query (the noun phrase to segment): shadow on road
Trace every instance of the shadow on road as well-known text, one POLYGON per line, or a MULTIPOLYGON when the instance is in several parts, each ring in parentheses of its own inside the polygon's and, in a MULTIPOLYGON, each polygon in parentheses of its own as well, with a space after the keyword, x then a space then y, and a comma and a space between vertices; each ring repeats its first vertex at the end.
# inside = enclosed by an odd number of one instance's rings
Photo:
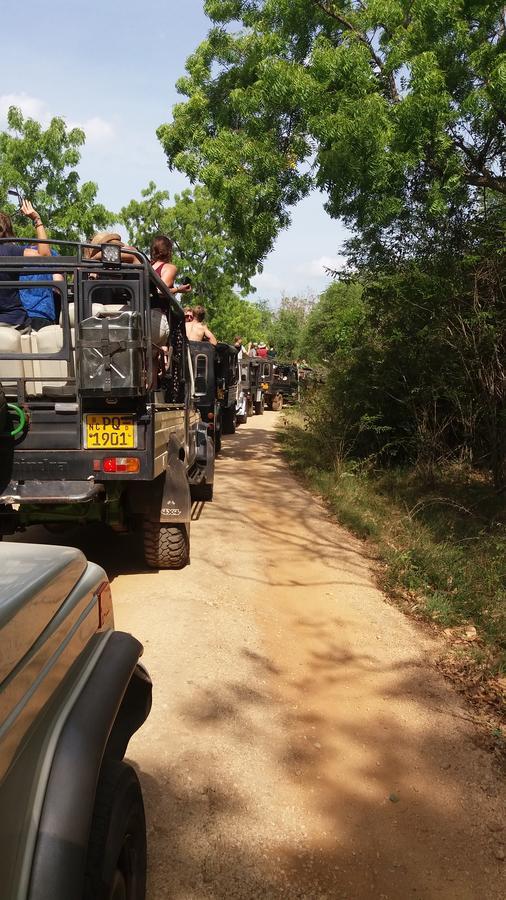
POLYGON ((444 713, 445 692, 435 687, 431 697, 422 669, 406 664, 383 666, 370 656, 343 652, 335 636, 336 623, 303 623, 320 649, 311 654, 297 680, 271 660, 244 647, 241 652, 251 670, 248 680, 195 689, 195 696, 178 711, 185 727, 207 745, 208 751, 187 753, 177 763, 142 775, 151 813, 150 829, 158 850, 153 862, 149 900, 184 900, 189 897, 304 900, 342 898, 348 900, 395 900, 445 898, 449 900, 475 900, 501 897, 501 862, 493 857, 500 840, 489 832, 487 859, 480 844, 486 825, 480 814, 490 817, 496 790, 476 759, 476 782, 467 784, 461 764, 478 752, 469 741, 462 746, 454 729, 449 734, 444 713), (335 705, 337 684, 359 695, 367 682, 370 712, 359 721, 335 705), (413 727, 413 714, 403 722, 399 701, 421 715, 423 727, 413 727), (248 767, 257 781, 256 794, 242 787, 248 767), (258 806, 266 808, 267 819, 258 820, 258 806), (273 828, 268 818, 271 803, 273 828), (224 748, 230 749, 228 764, 224 748))
POLYGON ((245 644, 229 649, 226 634, 216 636, 219 649, 214 669, 199 670, 198 657, 184 700, 176 704, 165 731, 164 758, 144 774, 153 846, 149 900, 182 899, 296 900, 503 900, 501 849, 501 798, 489 757, 475 745, 463 711, 445 685, 411 644, 415 630, 399 623, 399 614, 366 593, 373 591, 367 564, 354 550, 356 544, 332 525, 321 507, 290 474, 277 451, 274 434, 253 423, 226 441, 217 474, 215 501, 207 510, 201 526, 212 529, 224 551, 217 559, 201 541, 201 560, 232 593, 229 615, 234 616, 235 596, 246 588, 246 604, 253 604, 269 635, 265 650, 245 644), (247 553, 260 564, 244 566, 247 553), (273 606, 282 618, 268 616, 273 606))
MULTIPOLYGON (((473 744, 473 736, 453 695, 409 643, 414 631, 399 623, 399 614, 373 599, 369 570, 354 542, 334 526, 321 506, 290 474, 277 450, 274 433, 254 421, 226 439, 216 469, 215 502, 193 510, 193 526, 198 539, 193 572, 168 573, 152 603, 162 613, 157 629, 149 634, 146 656, 158 646, 160 672, 175 671, 184 688, 154 681, 156 704, 140 736, 145 763, 141 774, 145 794, 151 851, 148 900, 483 900, 505 900, 500 852, 504 839, 498 783, 487 755, 473 744), (241 616, 249 622, 257 617, 264 629, 257 643, 227 633, 241 616), (184 622, 178 646, 171 639, 175 608, 184 622), (173 583, 188 589, 180 601, 166 590, 173 583), (222 614, 223 634, 214 623, 228 602, 228 618, 222 614), (238 601, 252 606, 259 600, 249 620, 238 601), (170 653, 177 659, 174 670, 165 668, 170 653), (192 578, 199 584, 198 598, 191 596, 192 578)), ((122 536, 98 527, 68 532, 64 543, 78 545, 91 559, 103 565, 110 577, 132 573, 157 574, 143 568, 138 536, 122 536)), ((61 538, 33 528, 21 540, 61 543, 61 538)), ((138 622, 149 613, 136 606, 138 622)))

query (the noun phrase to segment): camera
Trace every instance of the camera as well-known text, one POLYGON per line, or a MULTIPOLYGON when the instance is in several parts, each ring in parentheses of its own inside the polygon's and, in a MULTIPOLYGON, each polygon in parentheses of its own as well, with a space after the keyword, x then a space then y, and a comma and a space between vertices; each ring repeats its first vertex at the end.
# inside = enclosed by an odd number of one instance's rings
POLYGON ((21 207, 24 199, 20 191, 14 188, 7 190, 8 197, 10 198, 11 197, 16 198, 19 207, 21 207))

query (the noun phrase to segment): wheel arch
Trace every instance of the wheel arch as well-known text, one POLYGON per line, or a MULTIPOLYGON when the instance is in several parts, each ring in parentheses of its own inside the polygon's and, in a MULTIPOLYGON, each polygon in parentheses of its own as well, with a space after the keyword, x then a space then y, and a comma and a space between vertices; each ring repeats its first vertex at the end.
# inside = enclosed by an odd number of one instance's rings
POLYGON ((53 753, 51 767, 45 793, 32 862, 27 900, 64 900, 77 895, 84 878, 88 843, 98 779, 103 758, 122 759, 131 736, 145 720, 151 707, 151 682, 145 670, 137 663, 143 647, 131 635, 114 632, 65 721, 53 753))

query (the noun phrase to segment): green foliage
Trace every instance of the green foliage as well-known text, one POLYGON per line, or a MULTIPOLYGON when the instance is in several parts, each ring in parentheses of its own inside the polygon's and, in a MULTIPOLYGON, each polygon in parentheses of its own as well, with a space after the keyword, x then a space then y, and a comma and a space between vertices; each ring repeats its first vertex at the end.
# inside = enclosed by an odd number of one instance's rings
POLYGON ((343 350, 353 345, 364 310, 362 300, 363 286, 356 282, 338 282, 330 285, 311 310, 308 317, 302 342, 302 355, 311 362, 329 362, 338 350, 343 350))
POLYGON ((141 200, 133 200, 120 211, 120 220, 127 228, 130 242, 148 254, 152 238, 158 234, 167 234, 174 243, 174 261, 180 273, 190 277, 194 292, 187 298, 190 303, 202 303, 207 308, 210 325, 220 339, 231 340, 238 333, 246 339, 257 339, 262 329, 262 313, 256 306, 237 293, 237 286, 245 293, 250 289, 250 278, 255 269, 239 264, 217 205, 204 187, 198 186, 192 191, 186 190, 174 197, 174 204, 170 204, 169 192, 159 190, 152 181, 141 194, 141 200))
POLYGON ((130 242, 148 254, 152 238, 158 234, 168 234, 173 241, 175 250, 174 261, 181 271, 192 279, 195 296, 209 305, 210 311, 214 309, 220 295, 233 289, 237 285, 245 291, 250 289, 250 277, 255 269, 247 269, 238 264, 223 224, 218 208, 205 188, 198 186, 192 191, 186 190, 174 197, 174 204, 170 204, 169 192, 158 190, 152 181, 142 192, 142 200, 133 200, 120 211, 120 219, 127 228, 130 242))
MULTIPOLYGON (((24 118, 20 110, 13 107, 8 111, 8 129, 0 134, 0 196, 5 197, 9 188, 16 188, 31 201, 47 226, 51 236, 77 240, 89 237, 97 230, 103 230, 113 222, 115 217, 100 204, 96 203, 97 185, 89 181, 80 186, 77 168, 80 160, 80 149, 85 142, 85 133, 79 128, 68 129, 63 119, 54 117, 46 130, 41 124, 30 118, 24 118)), ((2 203, 3 209, 13 215, 16 233, 20 236, 32 236, 33 230, 17 212, 17 207, 2 203)))
POLYGON ((308 315, 312 305, 312 301, 304 298, 296 297, 289 298, 285 296, 282 300, 279 310, 273 314, 268 332, 268 338, 270 345, 274 347, 278 358, 282 360, 291 361, 298 359, 301 355, 304 336, 308 315))
POLYGON ((451 218, 437 230, 426 230, 423 217, 418 221, 409 253, 400 254, 401 237, 393 233, 392 242, 380 241, 362 254, 357 283, 332 284, 311 311, 299 346, 312 362, 327 361, 328 377, 322 396, 313 404, 309 397, 306 412, 311 430, 326 440, 327 459, 344 458, 367 459, 382 466, 411 463, 428 472, 451 460, 464 460, 491 474, 497 489, 506 486, 506 381, 503 362, 506 356, 506 259, 504 235, 506 206, 502 198, 493 198, 471 215, 451 218))
POLYGON ((242 259, 255 263, 268 252, 278 231, 288 223, 290 208, 315 184, 328 194, 328 212, 362 228, 384 228, 421 209, 437 219, 476 201, 477 188, 505 194, 506 44, 503 3, 481 0, 465 3, 449 0, 363 0, 208 0, 204 7, 213 24, 207 38, 187 60, 187 73, 177 86, 186 99, 174 108, 173 123, 160 126, 158 133, 171 165, 204 183, 219 204, 242 259))
POLYGON ((243 298, 230 291, 230 296, 222 298, 222 302, 212 315, 210 321, 211 328, 219 339, 231 343, 237 335, 245 341, 243 342, 266 340, 267 335, 263 323, 263 312, 262 307, 243 298))

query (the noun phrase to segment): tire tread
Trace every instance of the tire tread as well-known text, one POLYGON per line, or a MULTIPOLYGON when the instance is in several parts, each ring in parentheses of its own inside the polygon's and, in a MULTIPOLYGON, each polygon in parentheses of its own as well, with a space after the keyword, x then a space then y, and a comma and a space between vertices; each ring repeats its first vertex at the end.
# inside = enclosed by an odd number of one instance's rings
POLYGON ((152 568, 171 569, 183 569, 189 561, 189 541, 187 530, 184 526, 172 526, 154 522, 144 522, 144 555, 146 564, 152 568))

